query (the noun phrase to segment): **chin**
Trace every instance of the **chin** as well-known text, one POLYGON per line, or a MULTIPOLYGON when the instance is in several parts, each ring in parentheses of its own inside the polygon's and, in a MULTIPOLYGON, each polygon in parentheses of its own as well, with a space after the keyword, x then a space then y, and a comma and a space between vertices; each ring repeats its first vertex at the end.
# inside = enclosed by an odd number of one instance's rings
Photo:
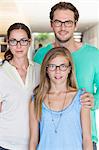
POLYGON ((57 39, 60 43, 64 43, 68 42, 71 38, 72 37, 63 37, 65 38, 61 37, 56 37, 57 39))
POLYGON ((64 81, 60 79, 58 79, 54 81, 56 84, 60 84, 64 83, 64 81))
POLYGON ((19 54, 21 55, 16 55, 16 58, 20 58, 18 59, 23 58, 26 56, 19 54))

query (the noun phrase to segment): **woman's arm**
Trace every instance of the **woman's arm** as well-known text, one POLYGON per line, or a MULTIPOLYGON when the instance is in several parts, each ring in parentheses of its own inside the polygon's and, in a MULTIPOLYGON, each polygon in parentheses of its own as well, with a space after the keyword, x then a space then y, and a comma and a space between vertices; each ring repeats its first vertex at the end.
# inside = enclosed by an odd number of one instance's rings
POLYGON ((93 150, 93 146, 91 136, 91 124, 90 113, 90 109, 83 107, 81 109, 81 121, 82 129, 83 143, 83 150, 93 150))
POLYGON ((34 103, 31 99, 29 107, 29 120, 30 134, 29 148, 29 150, 36 150, 39 138, 39 133, 38 122, 35 115, 34 110, 34 103))

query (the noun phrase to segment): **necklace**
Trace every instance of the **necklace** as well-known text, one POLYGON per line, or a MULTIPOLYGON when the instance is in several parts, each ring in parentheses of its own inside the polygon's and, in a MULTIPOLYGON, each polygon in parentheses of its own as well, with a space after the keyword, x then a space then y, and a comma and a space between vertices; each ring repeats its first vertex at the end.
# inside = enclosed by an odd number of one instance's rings
POLYGON ((64 107, 66 98, 66 94, 62 105, 62 106, 60 114, 59 114, 57 122, 55 121, 52 110, 51 106, 51 102, 49 100, 49 93, 48 95, 48 104, 51 111, 51 119, 54 127, 54 131, 57 135, 58 131, 58 128, 60 124, 63 112, 62 111, 64 107))

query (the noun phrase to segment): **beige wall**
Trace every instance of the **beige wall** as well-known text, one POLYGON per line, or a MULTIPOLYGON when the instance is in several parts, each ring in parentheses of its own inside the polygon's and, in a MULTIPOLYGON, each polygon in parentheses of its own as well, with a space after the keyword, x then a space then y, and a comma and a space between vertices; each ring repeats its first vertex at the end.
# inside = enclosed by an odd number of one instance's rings
POLYGON ((98 48, 99 48, 99 22, 98 24, 94 26, 88 30, 83 33, 83 42, 85 43, 86 42, 95 46, 98 48))

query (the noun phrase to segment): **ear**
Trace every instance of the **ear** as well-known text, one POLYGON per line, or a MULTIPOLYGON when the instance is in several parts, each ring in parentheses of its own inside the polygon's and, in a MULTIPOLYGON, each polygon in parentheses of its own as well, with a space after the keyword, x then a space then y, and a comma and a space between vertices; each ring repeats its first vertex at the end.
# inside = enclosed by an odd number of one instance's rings
POLYGON ((77 31, 78 27, 78 20, 75 25, 75 31, 77 31))
POLYGON ((30 47, 32 43, 32 39, 29 39, 29 45, 30 47))
POLYGON ((51 20, 50 23, 51 29, 53 27, 52 22, 51 20))

